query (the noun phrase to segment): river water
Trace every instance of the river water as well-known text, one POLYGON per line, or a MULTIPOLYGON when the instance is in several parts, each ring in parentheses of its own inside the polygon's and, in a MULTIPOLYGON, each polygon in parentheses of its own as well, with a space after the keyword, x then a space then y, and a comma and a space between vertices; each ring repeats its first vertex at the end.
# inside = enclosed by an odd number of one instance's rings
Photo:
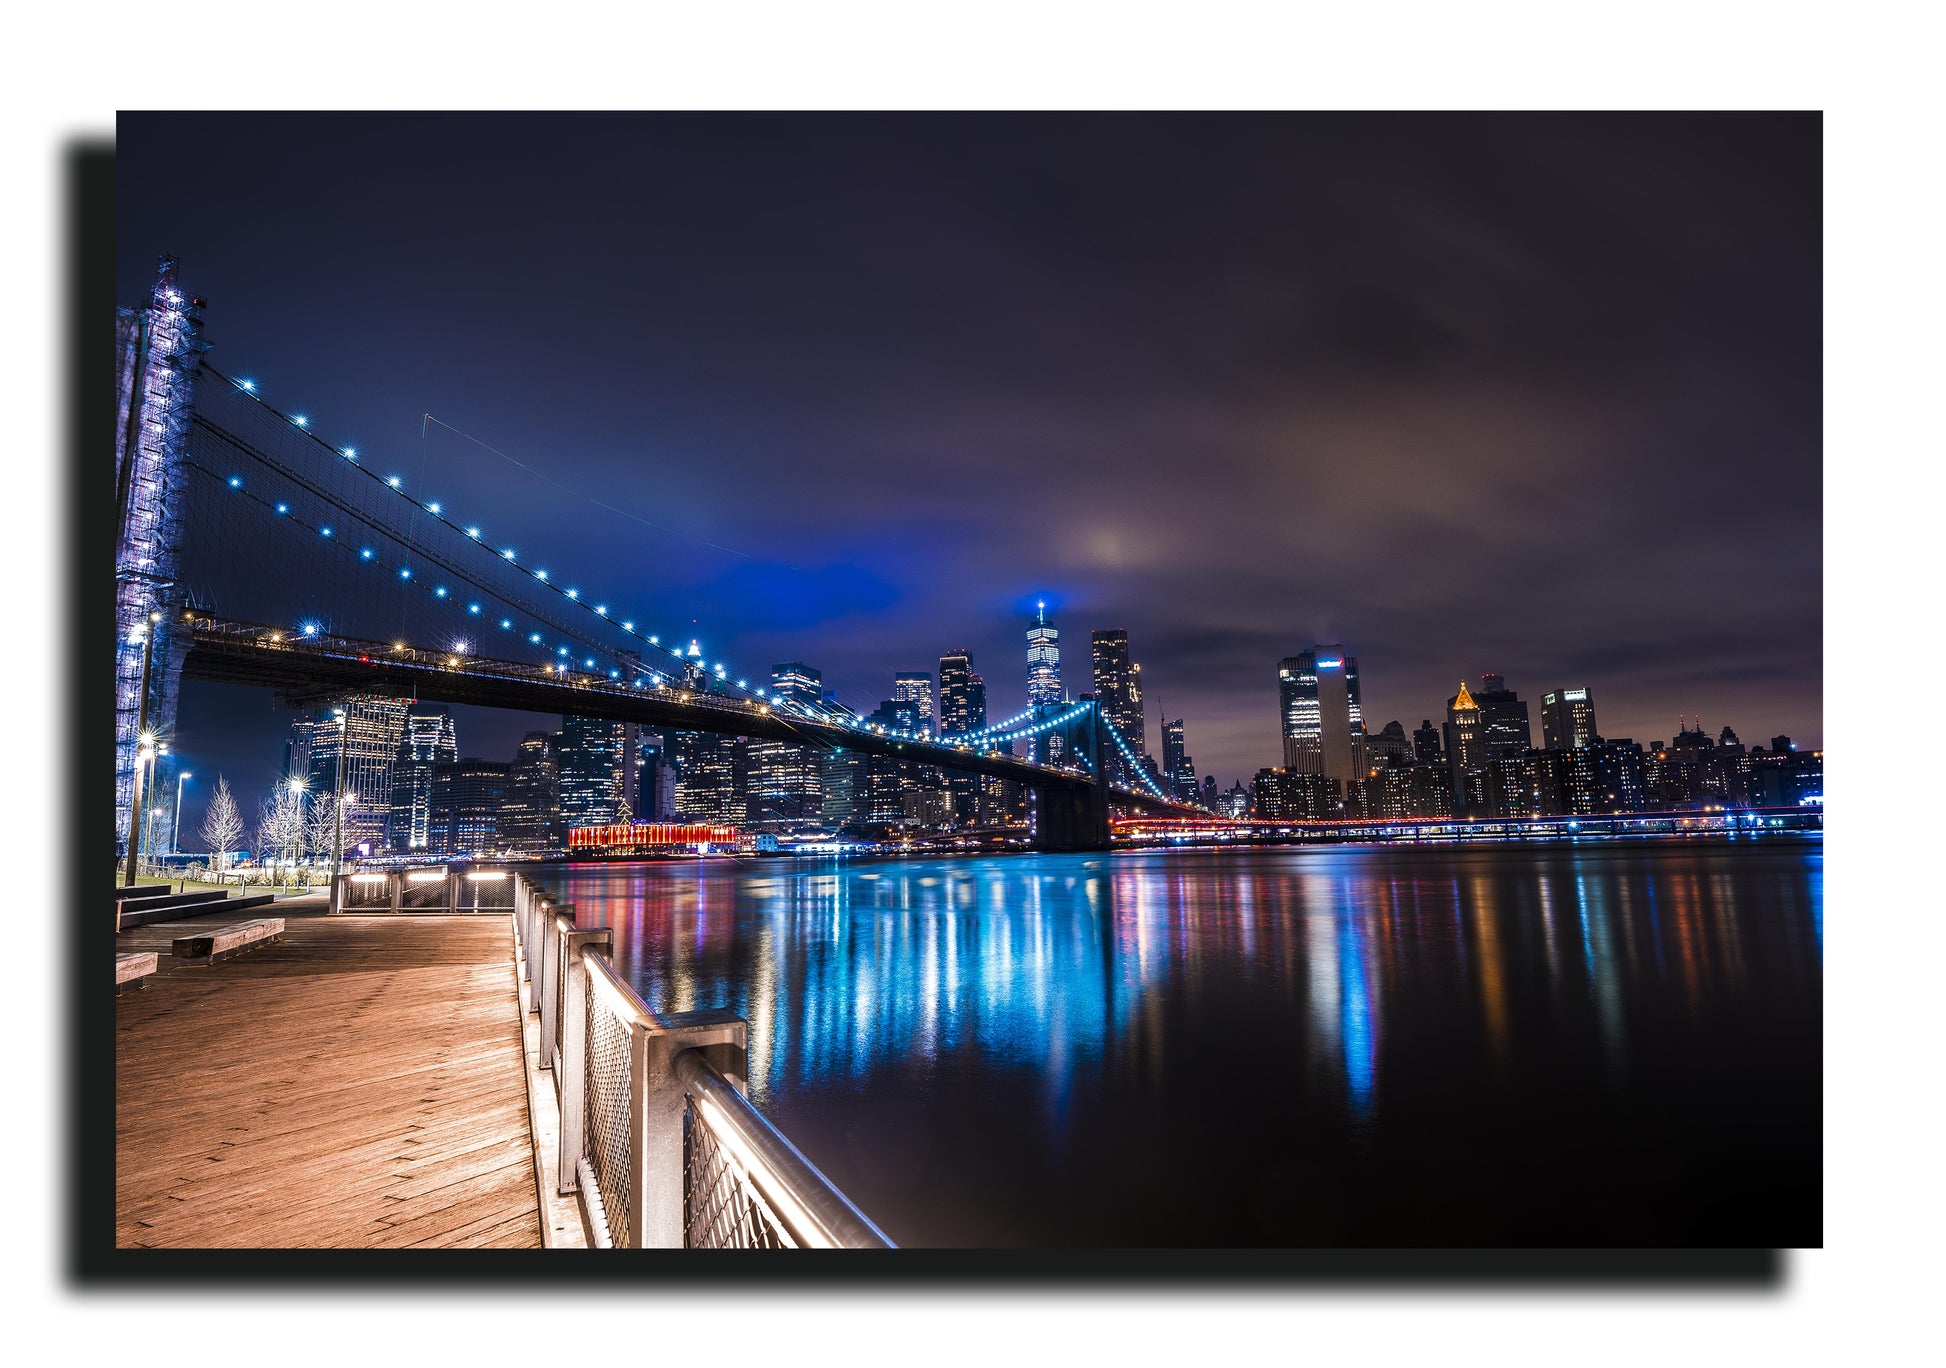
POLYGON ((1464 1246, 1813 1245, 1821 1243, 1821 843, 1773 836, 1753 843, 1597 843, 1543 846, 1271 848, 928 860, 770 860, 552 867, 546 879, 587 924, 614 927, 617 963, 658 1011, 730 1006, 749 1020, 751 1099, 896 1242, 905 1246, 1464 1246))

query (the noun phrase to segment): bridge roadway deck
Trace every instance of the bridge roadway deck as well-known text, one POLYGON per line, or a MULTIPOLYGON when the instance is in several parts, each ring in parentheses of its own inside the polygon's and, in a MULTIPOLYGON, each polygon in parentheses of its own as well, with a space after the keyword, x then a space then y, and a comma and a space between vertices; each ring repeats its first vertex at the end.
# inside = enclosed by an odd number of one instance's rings
POLYGON ((153 924, 116 936, 117 950, 158 950, 161 965, 144 990, 116 998, 116 1231, 118 1247, 538 1247, 542 1245, 510 922, 502 916, 325 916, 322 897, 280 902, 273 911, 286 919, 286 939, 213 966, 188 966, 170 958, 170 941, 212 920, 153 924))

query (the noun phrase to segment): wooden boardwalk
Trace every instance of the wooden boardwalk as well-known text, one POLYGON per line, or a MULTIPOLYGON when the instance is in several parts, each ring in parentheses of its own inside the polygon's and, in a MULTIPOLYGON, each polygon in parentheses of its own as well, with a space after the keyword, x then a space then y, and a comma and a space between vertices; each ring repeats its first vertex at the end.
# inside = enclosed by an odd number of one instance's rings
POLYGON ((222 919, 153 924, 117 936, 117 950, 159 950, 162 965, 143 991, 116 998, 116 1228, 120 1247, 540 1247, 542 1243, 510 920, 504 916, 325 916, 319 899, 269 908, 287 919, 286 939, 216 965, 190 967, 169 957, 170 940, 222 919))

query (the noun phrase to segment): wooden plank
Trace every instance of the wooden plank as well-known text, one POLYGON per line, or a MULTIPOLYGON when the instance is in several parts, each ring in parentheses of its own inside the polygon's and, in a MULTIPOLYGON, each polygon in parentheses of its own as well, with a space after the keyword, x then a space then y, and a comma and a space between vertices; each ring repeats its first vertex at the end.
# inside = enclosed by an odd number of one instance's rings
MULTIPOLYGON (((284 936, 214 975, 163 959, 147 991, 117 1006, 117 1242, 126 1247, 376 1247, 396 1245, 538 1247, 542 1246, 511 935, 506 916, 322 916, 286 904, 284 936)), ((203 929, 192 923, 122 936, 141 952, 203 929)))
POLYGON ((119 984, 139 979, 156 971, 158 956, 152 952, 117 952, 115 980, 119 984))
POLYGON ((263 918, 210 929, 175 938, 171 944, 174 957, 205 964, 232 955, 282 935, 285 929, 285 921, 281 918, 263 918))

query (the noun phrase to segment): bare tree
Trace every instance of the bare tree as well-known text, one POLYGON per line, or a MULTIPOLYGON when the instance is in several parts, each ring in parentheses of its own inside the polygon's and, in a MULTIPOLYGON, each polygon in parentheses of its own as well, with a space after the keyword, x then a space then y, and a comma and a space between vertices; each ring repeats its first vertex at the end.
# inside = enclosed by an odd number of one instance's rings
POLYGON ((221 868, 227 866, 229 854, 239 847, 243 834, 243 824, 234 799, 225 779, 220 774, 216 787, 206 809, 201 833, 213 856, 212 867, 221 868))
POLYGON ((287 785, 280 785, 271 795, 261 800, 257 833, 259 845, 280 861, 287 860, 294 864, 301 858, 305 833, 302 794, 287 785))
POLYGON ((315 856, 330 856, 333 852, 337 829, 337 817, 336 810, 339 796, 335 792, 314 796, 304 824, 306 842, 315 856))

